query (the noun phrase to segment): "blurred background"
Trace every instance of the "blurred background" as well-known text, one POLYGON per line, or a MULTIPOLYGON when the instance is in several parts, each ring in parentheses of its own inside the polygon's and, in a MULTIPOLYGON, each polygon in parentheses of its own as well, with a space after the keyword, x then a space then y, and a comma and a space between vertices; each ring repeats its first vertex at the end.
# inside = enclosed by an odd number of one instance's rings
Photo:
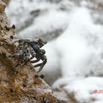
POLYGON ((45 74, 45 79, 51 86, 58 78, 67 76, 70 77, 85 76, 83 77, 92 76, 102 76, 103 74, 102 69, 103 63, 102 65, 103 60, 102 59, 103 55, 102 51, 103 45, 103 32, 103 0, 3 0, 7 5, 6 12, 11 25, 14 24, 16 25, 16 37, 19 38, 28 38, 32 40, 34 40, 40 38, 48 42, 44 47, 48 60, 48 62, 41 73, 45 74))

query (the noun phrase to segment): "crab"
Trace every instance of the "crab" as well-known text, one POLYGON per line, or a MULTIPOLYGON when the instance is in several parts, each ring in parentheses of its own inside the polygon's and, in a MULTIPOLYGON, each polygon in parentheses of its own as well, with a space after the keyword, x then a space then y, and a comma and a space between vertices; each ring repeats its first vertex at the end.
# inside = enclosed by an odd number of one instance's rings
MULTIPOLYGON (((20 60, 12 69, 12 70, 19 66, 19 65, 23 64, 23 66, 28 62, 30 61, 32 63, 36 63, 38 64, 34 65, 34 67, 40 67, 38 71, 39 72, 42 70, 47 61, 47 57, 45 56, 45 52, 46 53, 44 49, 41 49, 41 47, 42 47, 48 42, 42 41, 44 40, 39 39, 36 41, 32 41, 28 39, 17 39, 11 42, 5 42, 4 41, 5 45, 9 45, 14 44, 16 45, 17 42, 17 46, 16 49, 14 53, 8 56, 10 58, 17 58, 15 59, 20 58, 20 60), (41 63, 37 63, 38 62, 41 60, 42 61, 41 63), (35 59, 35 60, 32 59, 36 58, 35 59)), ((10 70, 9 74, 11 72, 10 70)), ((2 42, 1 44, 3 44, 2 42)))

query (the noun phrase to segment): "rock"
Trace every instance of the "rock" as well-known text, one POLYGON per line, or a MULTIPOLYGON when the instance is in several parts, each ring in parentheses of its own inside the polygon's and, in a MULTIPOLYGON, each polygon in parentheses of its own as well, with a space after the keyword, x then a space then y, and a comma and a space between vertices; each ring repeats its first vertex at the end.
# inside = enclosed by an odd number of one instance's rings
POLYGON ((0 2, 0 13, 3 13, 5 10, 6 4, 1 1, 0 2))

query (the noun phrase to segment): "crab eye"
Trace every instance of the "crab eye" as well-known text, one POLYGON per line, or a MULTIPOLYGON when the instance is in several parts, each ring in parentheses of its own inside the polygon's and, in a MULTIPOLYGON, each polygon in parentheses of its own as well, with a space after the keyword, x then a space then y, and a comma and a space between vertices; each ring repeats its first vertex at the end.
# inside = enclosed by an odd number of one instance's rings
POLYGON ((46 53, 45 50, 42 49, 40 53, 42 54, 42 55, 46 53))
POLYGON ((42 52, 44 55, 46 53, 44 49, 42 52))

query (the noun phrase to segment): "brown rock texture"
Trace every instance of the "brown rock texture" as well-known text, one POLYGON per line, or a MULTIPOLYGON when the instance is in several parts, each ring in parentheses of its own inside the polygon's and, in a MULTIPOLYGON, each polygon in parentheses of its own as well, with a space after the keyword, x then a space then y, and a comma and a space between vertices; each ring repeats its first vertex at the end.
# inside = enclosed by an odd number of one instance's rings
POLYGON ((12 44, 6 45, 3 43, 11 41, 14 39, 15 39, 15 26, 10 26, 8 22, 7 18, 4 11, 5 11, 5 7, 6 7, 5 3, 1 2, 0 3, 0 103, 67 103, 59 98, 58 98, 53 95, 53 91, 52 90, 44 80, 39 77, 36 76, 37 74, 34 68, 30 62, 24 65, 22 64, 18 66, 14 69, 13 69, 15 66, 20 60, 20 58, 9 58, 8 55, 12 55, 15 51, 16 45, 12 44))
POLYGON ((1 0, 8 5, 10 1, 11 0, 1 0))

